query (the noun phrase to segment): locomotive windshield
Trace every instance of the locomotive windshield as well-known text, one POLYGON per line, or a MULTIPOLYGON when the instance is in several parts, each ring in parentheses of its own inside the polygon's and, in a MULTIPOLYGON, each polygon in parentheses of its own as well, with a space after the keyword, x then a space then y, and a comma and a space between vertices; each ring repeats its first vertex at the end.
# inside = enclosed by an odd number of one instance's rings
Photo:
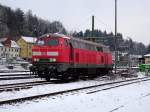
POLYGON ((49 46, 57 46, 59 43, 58 39, 49 39, 47 43, 49 46))
POLYGON ((53 46, 57 46, 59 43, 58 39, 54 39, 53 38, 46 40, 40 39, 36 41, 36 45, 42 46, 43 45, 53 46))
POLYGON ((44 40, 37 40, 36 43, 36 45, 44 45, 45 44, 44 40))

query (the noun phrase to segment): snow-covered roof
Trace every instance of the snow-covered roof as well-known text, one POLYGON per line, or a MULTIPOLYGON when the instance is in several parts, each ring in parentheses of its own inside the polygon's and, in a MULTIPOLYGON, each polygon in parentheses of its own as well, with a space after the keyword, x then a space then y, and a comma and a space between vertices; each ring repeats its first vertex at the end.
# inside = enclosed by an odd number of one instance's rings
POLYGON ((146 54, 148 55, 144 55, 144 57, 150 57, 150 54, 146 54))
POLYGON ((16 42, 12 40, 11 41, 11 47, 16 48, 20 48, 16 42))
POLYGON ((3 46, 1 42, 0 45, 1 48, 3 46))
POLYGON ((35 43, 37 39, 38 38, 32 37, 28 37, 22 36, 23 39, 28 43, 35 43))
POLYGON ((0 41, 1 42, 3 42, 7 40, 6 36, 5 38, 1 38, 0 41))
POLYGON ((142 55, 130 55, 130 57, 135 58, 142 58, 142 55))

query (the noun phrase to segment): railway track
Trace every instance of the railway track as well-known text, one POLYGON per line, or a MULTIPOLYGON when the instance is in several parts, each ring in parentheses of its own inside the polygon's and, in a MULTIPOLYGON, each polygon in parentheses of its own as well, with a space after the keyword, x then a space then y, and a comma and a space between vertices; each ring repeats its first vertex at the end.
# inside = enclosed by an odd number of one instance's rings
POLYGON ((0 77, 0 81, 5 80, 10 80, 23 79, 32 79, 37 78, 39 77, 32 76, 28 76, 24 77, 20 76, 21 77, 17 76, 19 77, 0 77))
MULTIPOLYGON (((29 82, 19 83, 5 84, 1 84, 0 87, 0 92, 7 91, 15 91, 16 90, 17 91, 23 89, 28 89, 33 87, 34 86, 42 85, 49 84, 57 84, 66 83, 64 81, 56 80, 51 80, 51 82, 43 81, 39 81, 29 82)), ((108 78, 105 77, 99 77, 102 78, 97 81, 103 81, 108 78)), ((69 80, 69 82, 72 82, 74 80, 69 80)))
POLYGON ((20 73, 16 72, 11 72, 13 73, 0 73, 0 81, 5 80, 10 80, 23 79, 31 79, 38 78, 34 75, 32 75, 28 72, 24 72, 20 73))
POLYGON ((32 76, 29 74, 26 73, 22 74, 0 74, 0 77, 13 76, 32 76))
POLYGON ((84 87, 72 89, 65 90, 56 92, 53 92, 45 94, 31 96, 19 98, 6 100, 2 101, 0 101, 0 105, 14 103, 25 101, 29 100, 36 99, 44 97, 59 95, 67 93, 76 92, 85 90, 89 90, 90 91, 85 94, 91 94, 93 93, 102 91, 110 89, 119 87, 132 84, 141 82, 145 81, 149 81, 150 79, 150 77, 144 77, 142 78, 137 78, 131 79, 120 81, 113 82, 101 84, 95 85, 84 87), (100 87, 104 87, 100 89, 98 89, 100 87), (92 89, 97 89, 96 88, 99 90, 94 90, 92 89))
POLYGON ((9 71, 0 71, 0 73, 13 73, 26 72, 31 72, 28 70, 20 71, 16 71, 12 70, 14 71, 11 70, 9 71))
POLYGON ((28 89, 34 87, 32 86, 43 85, 48 84, 52 84, 52 82, 41 81, 38 81, 34 82, 30 82, 20 83, 16 83, 10 84, 0 85, 0 92, 6 91, 10 91, 24 89, 28 89))

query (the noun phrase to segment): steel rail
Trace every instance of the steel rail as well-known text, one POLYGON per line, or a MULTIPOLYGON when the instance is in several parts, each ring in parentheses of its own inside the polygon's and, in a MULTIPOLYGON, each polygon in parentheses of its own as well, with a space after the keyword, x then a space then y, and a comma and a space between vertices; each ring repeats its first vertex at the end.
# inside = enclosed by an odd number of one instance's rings
MULTIPOLYGON (((107 85, 118 84, 124 82, 129 82, 129 83, 123 85, 127 85, 140 82, 142 81, 146 81, 150 80, 150 77, 144 77, 142 78, 130 79, 122 81, 119 81, 107 83, 95 85, 84 87, 72 89, 60 91, 51 93, 44 94, 31 96, 19 98, 6 100, 2 101, 0 101, 0 105, 7 104, 15 103, 19 102, 23 102, 24 101, 36 99, 44 97, 53 96, 62 94, 72 92, 79 91, 83 90, 90 89, 97 87, 101 87, 107 85), (131 81, 135 81, 134 82, 130 82, 131 81)), ((110 89, 108 88, 104 89, 102 90, 105 90, 110 89)), ((115 86, 118 87, 120 86, 115 86)), ((111 88, 113 88, 112 86, 111 88)))
POLYGON ((32 88, 34 86, 43 85, 48 84, 52 84, 52 82, 40 81, 36 82, 30 82, 22 83, 10 84, 4 85, 0 85, 1 87, 0 88, 0 92, 5 91, 10 91, 22 89, 32 88))
POLYGON ((36 76, 34 75, 30 75, 29 73, 27 74, 23 73, 25 74, 0 74, 0 77, 13 76, 36 76))
POLYGON ((40 77, 28 76, 26 77, 6 77, 0 78, 0 81, 6 80, 10 80, 21 79, 31 79, 38 78, 40 77))

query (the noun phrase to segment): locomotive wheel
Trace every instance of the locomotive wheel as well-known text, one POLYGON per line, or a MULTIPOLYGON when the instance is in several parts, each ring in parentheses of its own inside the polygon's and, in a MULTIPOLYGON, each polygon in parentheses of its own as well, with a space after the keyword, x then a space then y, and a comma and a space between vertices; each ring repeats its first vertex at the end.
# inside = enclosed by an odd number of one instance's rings
POLYGON ((50 77, 48 76, 45 77, 46 81, 50 81, 50 77))
POLYGON ((53 72, 51 73, 47 72, 43 73, 45 74, 45 77, 46 81, 50 81, 51 77, 52 74, 53 76, 53 72))
POLYGON ((62 73, 62 77, 61 75, 60 80, 65 82, 69 80, 68 74, 66 73, 62 73))
POLYGON ((73 80, 79 80, 79 75, 74 75, 73 78, 73 80))
POLYGON ((37 75, 40 77, 42 77, 42 72, 41 71, 37 71, 37 75))

